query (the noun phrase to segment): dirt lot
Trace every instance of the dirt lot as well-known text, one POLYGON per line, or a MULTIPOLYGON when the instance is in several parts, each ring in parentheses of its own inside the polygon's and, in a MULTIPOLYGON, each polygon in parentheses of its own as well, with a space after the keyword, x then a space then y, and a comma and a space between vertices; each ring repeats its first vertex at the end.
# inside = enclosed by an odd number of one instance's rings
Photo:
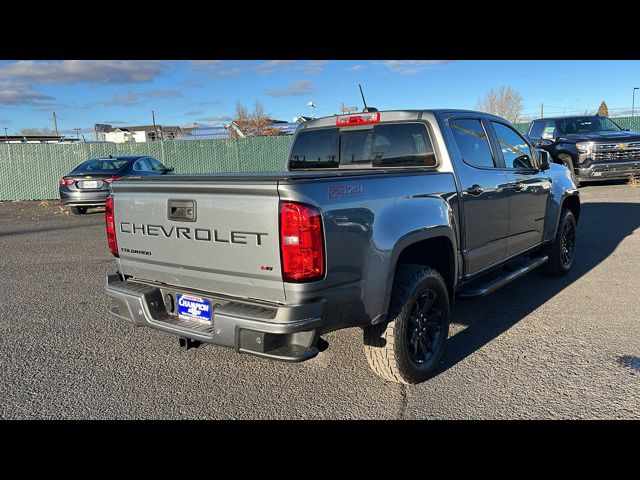
POLYGON ((330 347, 316 359, 302 364, 277 363, 210 346, 181 352, 176 338, 154 330, 135 328, 107 314, 108 301, 102 292, 106 272, 115 266, 107 248, 102 213, 73 216, 55 202, 0 203, 0 248, 2 253, 0 287, 0 418, 69 418, 78 419, 137 418, 640 418, 640 189, 621 184, 582 187, 583 210, 578 229, 577 259, 570 276, 553 280, 535 271, 482 300, 457 302, 453 330, 438 376, 423 384, 408 388, 382 381, 370 371, 362 352, 360 329, 350 329, 326 335, 330 347))

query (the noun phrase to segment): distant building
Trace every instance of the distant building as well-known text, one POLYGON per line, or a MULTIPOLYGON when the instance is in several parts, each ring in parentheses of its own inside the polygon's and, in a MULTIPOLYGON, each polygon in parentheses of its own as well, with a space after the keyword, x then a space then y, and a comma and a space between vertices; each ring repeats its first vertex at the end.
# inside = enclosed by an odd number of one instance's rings
MULTIPOLYGON (((231 138, 231 131, 235 131, 238 137, 242 137, 246 136, 235 122, 231 121, 228 125, 214 127, 210 126, 186 127, 182 127, 182 134, 176 137, 176 140, 197 140, 220 139, 231 138)), ((291 123, 281 120, 270 119, 271 123, 271 127, 280 129, 279 135, 292 135, 300 123, 291 123)))
POLYGON ((222 126, 216 127, 210 127, 206 126, 202 127, 199 126, 194 128, 183 128, 180 136, 176 137, 176 140, 197 140, 220 139, 225 139, 231 137, 228 129, 222 126))
POLYGON ((94 129, 98 141, 104 141, 118 143, 128 143, 126 142, 141 143, 159 140, 174 140, 183 134, 181 127, 177 126, 151 125, 145 125, 121 127, 113 127, 107 124, 95 124, 94 129))
POLYGON ((68 138, 63 136, 47 135, 6 135, 4 136, 0 135, 0 143, 24 144, 25 143, 77 143, 81 141, 76 138, 68 138))

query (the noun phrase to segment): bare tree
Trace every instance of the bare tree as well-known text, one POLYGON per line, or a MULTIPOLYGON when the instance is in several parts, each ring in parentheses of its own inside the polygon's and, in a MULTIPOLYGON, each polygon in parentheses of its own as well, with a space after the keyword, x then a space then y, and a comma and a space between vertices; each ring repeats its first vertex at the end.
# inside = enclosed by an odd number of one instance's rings
POLYGON ((33 136, 37 135, 46 136, 54 136, 55 132, 52 130, 48 128, 22 128, 18 133, 18 135, 33 136))
POLYGON ((597 115, 609 117, 609 112, 608 107, 605 101, 602 101, 599 108, 597 112, 597 115))
POLYGON ((511 88, 511 86, 502 85, 498 91, 492 89, 486 94, 484 98, 478 100, 476 108, 481 111, 497 115, 502 117, 513 123, 517 121, 522 109, 522 96, 511 88))
MULTIPOLYGON (((236 127, 246 136, 271 136, 280 134, 280 129, 271 126, 272 122, 268 115, 265 111, 263 106, 258 102, 255 103, 253 111, 249 112, 247 108, 239 102, 236 105, 235 115, 233 121, 236 127)), ((230 134, 233 139, 240 136, 236 130, 231 129, 230 134)))

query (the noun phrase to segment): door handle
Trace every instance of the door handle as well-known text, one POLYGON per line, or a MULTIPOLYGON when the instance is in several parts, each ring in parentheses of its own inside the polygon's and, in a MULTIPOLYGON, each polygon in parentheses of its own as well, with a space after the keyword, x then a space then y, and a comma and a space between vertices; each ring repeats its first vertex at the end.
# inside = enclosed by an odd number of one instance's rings
POLYGON ((466 192, 472 195, 477 196, 483 193, 484 191, 480 185, 475 184, 467 189, 466 188, 466 192))
POLYGON ((523 184, 518 182, 519 183, 515 183, 511 184, 512 191, 513 190, 517 192, 521 191, 524 189, 524 185, 523 184))

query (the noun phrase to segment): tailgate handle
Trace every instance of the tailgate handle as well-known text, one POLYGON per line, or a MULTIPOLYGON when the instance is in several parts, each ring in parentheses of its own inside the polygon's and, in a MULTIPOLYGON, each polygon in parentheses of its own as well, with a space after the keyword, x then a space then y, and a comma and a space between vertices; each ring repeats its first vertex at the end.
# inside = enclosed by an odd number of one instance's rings
POLYGON ((168 203, 167 215, 169 220, 182 221, 189 221, 193 222, 196 221, 196 202, 192 200, 169 200, 168 203))

